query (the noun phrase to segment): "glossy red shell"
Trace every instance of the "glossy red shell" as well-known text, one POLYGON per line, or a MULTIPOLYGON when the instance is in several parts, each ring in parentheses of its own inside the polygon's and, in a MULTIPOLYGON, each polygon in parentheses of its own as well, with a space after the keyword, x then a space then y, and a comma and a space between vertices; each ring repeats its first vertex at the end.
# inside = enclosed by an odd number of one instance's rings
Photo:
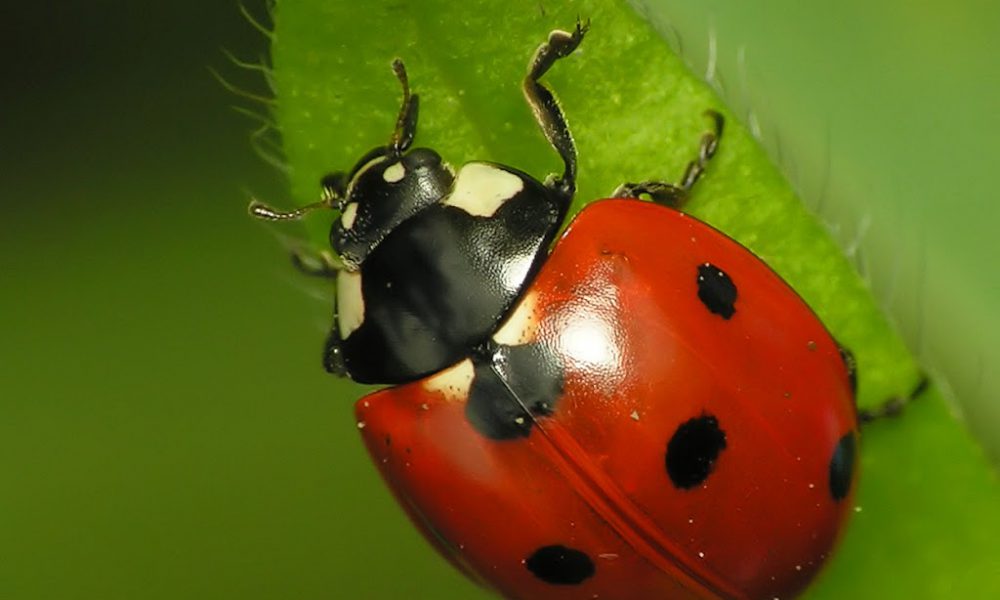
MULTIPOLYGON (((765 264, 730 238, 689 216, 642 201, 608 200, 589 205, 571 224, 509 320, 505 335, 549 344, 565 360, 564 392, 552 415, 538 418, 527 438, 497 441, 480 435, 465 418, 461 365, 444 375, 377 392, 357 402, 356 411, 363 438, 379 470, 402 505, 432 544, 468 575, 512 598, 789 598, 808 584, 831 552, 852 505, 851 491, 838 500, 831 493, 830 466, 839 441, 856 436, 856 417, 849 376, 836 344, 809 307, 765 264), (687 490, 674 486, 663 465, 667 444, 682 423, 702 415, 715 416, 727 442, 704 482, 687 490), (576 585, 552 585, 531 574, 524 561, 537 549, 554 543, 581 550, 593 560, 594 574, 576 585), (727 320, 707 310, 697 293, 698 266, 708 262, 725 271, 739 289, 734 314, 727 320)), ((854 452, 848 452, 849 478, 853 478, 854 452)))

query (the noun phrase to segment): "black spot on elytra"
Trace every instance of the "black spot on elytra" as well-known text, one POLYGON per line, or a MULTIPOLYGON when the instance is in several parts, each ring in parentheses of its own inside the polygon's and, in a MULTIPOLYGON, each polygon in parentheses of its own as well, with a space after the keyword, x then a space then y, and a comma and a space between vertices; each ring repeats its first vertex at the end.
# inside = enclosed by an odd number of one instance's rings
POLYGON ((839 352, 848 373, 852 393, 856 398, 857 388, 857 362, 853 353, 847 348, 838 344, 839 352))
POLYGON ((667 472, 673 484, 680 489, 689 489, 703 482, 712 471, 719 454, 727 447, 725 432, 720 429, 718 421, 713 415, 704 414, 699 417, 693 418, 680 425, 668 442, 665 462, 667 472))
POLYGON ((856 460, 856 438, 853 432, 849 432, 839 440, 834 450, 829 467, 829 482, 831 494, 835 501, 840 501, 847 496, 851 488, 856 460))
POLYGON ((578 585, 595 574, 595 566, 591 558, 585 553, 579 550, 560 545, 551 545, 540 548, 524 561, 525 566, 536 577, 547 583, 555 585, 578 585))
POLYGON ((551 415, 563 390, 563 366, 559 357, 542 344, 536 343, 513 346, 491 343, 473 356, 474 376, 466 406, 466 416, 474 428, 484 436, 497 440, 515 439, 528 436, 536 418, 551 415))
POLYGON ((734 304, 737 298, 737 288, 728 275, 716 266, 706 262, 698 267, 697 283, 698 287, 698 297, 709 311, 727 320, 736 312, 734 304))

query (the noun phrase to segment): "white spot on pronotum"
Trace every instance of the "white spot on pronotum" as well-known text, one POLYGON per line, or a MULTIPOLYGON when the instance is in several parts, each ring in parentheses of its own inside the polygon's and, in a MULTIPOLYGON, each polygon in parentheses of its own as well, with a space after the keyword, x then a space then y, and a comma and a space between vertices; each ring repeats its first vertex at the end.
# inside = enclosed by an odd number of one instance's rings
POLYGON ((359 421, 358 423, 357 421, 357 428, 360 429, 364 429, 366 425, 367 424, 363 421, 359 421))
POLYGON ((492 216, 501 205, 523 189, 523 180, 514 174, 489 164, 472 162, 462 167, 457 176, 452 193, 444 200, 444 204, 454 206, 463 210, 471 215, 487 217, 492 216))
MULTIPOLYGON (((466 359, 424 380, 422 386, 426 391, 441 393, 448 401, 463 401, 467 399, 474 375, 474 368, 471 360, 466 359)), ((420 407, 427 411, 426 404, 420 407)))
POLYGON ((638 421, 640 420, 640 416, 637 410, 633 410, 630 415, 630 416, 633 420, 638 421))
POLYGON ((537 293, 532 291, 526 294, 516 307, 512 313, 493 336, 495 342, 509 346, 522 345, 534 341, 536 337, 538 323, 536 311, 537 299, 537 293))
POLYGON ((705 553, 699 550, 698 555, 700 558, 704 558, 705 557, 705 553))
POLYGON ((396 183, 403 179, 405 175, 405 168, 401 162, 397 162, 384 170, 383 177, 384 181, 388 183, 396 183))
POLYGON ((355 221, 358 208, 358 203, 352 202, 346 205, 341 215, 341 224, 344 229, 348 230, 352 228, 355 221))
POLYGON ((360 272, 345 271, 338 272, 337 283, 337 302, 338 324, 341 338, 345 339, 363 323, 365 311, 362 290, 362 280, 360 272))

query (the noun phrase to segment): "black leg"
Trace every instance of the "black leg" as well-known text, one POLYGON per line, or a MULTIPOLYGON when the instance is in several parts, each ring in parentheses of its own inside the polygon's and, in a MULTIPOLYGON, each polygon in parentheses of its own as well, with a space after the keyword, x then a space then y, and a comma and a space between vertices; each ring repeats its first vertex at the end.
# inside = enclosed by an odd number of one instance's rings
POLYGON ((403 93, 403 99, 397 119, 393 134, 388 145, 390 152, 393 156, 398 157, 409 148, 415 138, 418 118, 419 97, 415 94, 411 95, 404 63, 398 58, 393 61, 392 66, 394 72, 401 85, 403 93))
POLYGON ((921 375, 921 379, 909 394, 903 397, 894 397, 887 400, 875 408, 860 410, 858 414, 859 424, 864 425, 888 417, 894 417, 901 414, 906 405, 920 396, 929 388, 930 382, 926 375, 921 375))
POLYGON ((310 276, 328 278, 335 278, 339 272, 344 269, 343 265, 327 252, 323 252, 313 255, 309 255, 297 249, 292 251, 291 256, 291 260, 294 267, 303 274, 310 276))
POLYGON ((342 341, 339 332, 339 322, 338 315, 335 313, 332 327, 325 343, 323 357, 323 365, 325 370, 330 373, 345 378, 348 374, 341 347, 342 341))
POLYGON ((686 198, 692 188, 704 173, 710 160, 715 154, 724 129, 724 118, 718 111, 708 110, 705 114, 713 120, 713 130, 703 134, 700 143, 697 158, 688 163, 680 184, 675 184, 658 181, 649 181, 637 183, 624 183, 615 190, 613 197, 637 198, 641 195, 649 195, 654 202, 672 207, 679 208, 686 198))
POLYGON ((689 163, 686 169, 680 187, 688 192, 702 175, 709 161, 715 154, 724 129, 724 117, 718 112, 714 110, 709 110, 704 114, 713 120, 713 130, 703 134, 699 147, 698 157, 689 163))
POLYGON ((675 208, 679 207, 686 195, 686 191, 680 186, 666 182, 648 181, 639 183, 624 183, 615 190, 612 197, 617 198, 638 198, 643 195, 649 196, 655 203, 675 208))
POLYGON ((578 47, 589 27, 589 22, 585 23, 578 21, 572 33, 559 30, 551 32, 547 41, 538 48, 529 63, 528 73, 523 82, 523 91, 536 119, 549 143, 558 152, 564 163, 564 171, 561 177, 548 184, 568 202, 574 194, 577 165, 576 147, 564 115, 551 90, 542 85, 539 80, 552 66, 556 61, 569 55, 578 47))

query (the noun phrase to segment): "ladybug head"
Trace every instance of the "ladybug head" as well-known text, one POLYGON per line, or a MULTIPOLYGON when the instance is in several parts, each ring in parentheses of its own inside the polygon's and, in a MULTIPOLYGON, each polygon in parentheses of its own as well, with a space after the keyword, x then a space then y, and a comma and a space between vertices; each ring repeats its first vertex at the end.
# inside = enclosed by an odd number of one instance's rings
POLYGON ((335 173, 324 178, 322 182, 324 199, 332 208, 340 210, 341 214, 331 227, 330 245, 349 269, 356 269, 385 236, 401 223, 426 207, 437 202, 446 195, 454 179, 454 173, 435 150, 418 148, 407 151, 405 146, 395 147, 391 145, 376 148, 364 155, 348 174, 335 173))
POLYGON ((322 196, 320 201, 291 211, 279 211, 254 200, 249 207, 250 214, 261 219, 274 221, 298 219, 315 209, 326 208, 340 211, 340 216, 331 227, 330 244, 347 270, 356 270, 386 235, 408 218, 444 197, 454 181, 454 171, 442 161, 438 153, 428 148, 409 149, 417 132, 418 96, 410 93, 406 72, 402 62, 397 59, 391 64, 403 90, 403 100, 392 136, 388 144, 376 147, 361 157, 349 172, 335 172, 321 179, 322 196))

